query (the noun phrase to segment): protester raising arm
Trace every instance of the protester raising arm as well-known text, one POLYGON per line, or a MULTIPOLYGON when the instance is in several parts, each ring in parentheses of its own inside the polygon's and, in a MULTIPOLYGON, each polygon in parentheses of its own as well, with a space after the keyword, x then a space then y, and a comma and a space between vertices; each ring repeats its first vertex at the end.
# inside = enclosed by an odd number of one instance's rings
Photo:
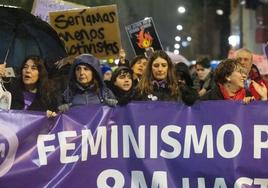
POLYGON ((256 82, 253 80, 251 81, 253 86, 255 90, 258 94, 260 98, 260 100, 265 101, 267 101, 267 88, 264 83, 260 83, 260 84, 256 82))
POLYGON ((119 61, 118 66, 124 66, 129 67, 129 65, 130 67, 129 62, 126 58, 126 54, 125 50, 121 48, 119 52, 119 61))

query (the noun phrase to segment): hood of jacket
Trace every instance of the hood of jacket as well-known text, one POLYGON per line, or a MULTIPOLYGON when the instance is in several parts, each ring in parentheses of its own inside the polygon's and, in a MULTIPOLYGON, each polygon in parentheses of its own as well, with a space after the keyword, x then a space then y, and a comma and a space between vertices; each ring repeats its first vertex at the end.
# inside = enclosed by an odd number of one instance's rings
POLYGON ((94 76, 96 76, 96 78, 100 85, 100 87, 103 87, 104 84, 99 60, 97 58, 90 54, 82 54, 78 56, 77 56, 74 61, 70 70, 69 79, 69 83, 72 82, 76 83, 75 68, 79 65, 84 64, 82 65, 86 65, 90 67, 94 73, 94 76))

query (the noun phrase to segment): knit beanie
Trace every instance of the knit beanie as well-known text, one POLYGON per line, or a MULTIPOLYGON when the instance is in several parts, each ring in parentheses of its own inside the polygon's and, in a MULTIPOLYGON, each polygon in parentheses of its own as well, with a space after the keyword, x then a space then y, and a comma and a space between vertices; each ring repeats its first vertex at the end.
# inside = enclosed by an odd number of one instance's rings
POLYGON ((111 67, 109 65, 105 64, 103 66, 102 64, 101 70, 103 75, 108 71, 112 71, 111 67))

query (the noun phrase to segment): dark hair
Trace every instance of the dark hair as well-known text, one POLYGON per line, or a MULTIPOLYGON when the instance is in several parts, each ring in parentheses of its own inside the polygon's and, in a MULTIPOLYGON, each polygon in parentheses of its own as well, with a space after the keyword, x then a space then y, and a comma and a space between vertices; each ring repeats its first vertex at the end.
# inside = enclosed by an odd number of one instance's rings
POLYGON ((211 67, 210 60, 208 57, 201 57, 197 59, 196 64, 197 65, 199 65, 203 67, 204 68, 210 68, 211 67))
POLYGON ((180 63, 175 64, 176 76, 181 78, 181 79, 185 81, 186 85, 191 86, 189 87, 193 86, 193 82, 190 75, 189 67, 184 63, 180 62, 180 63))
POLYGON ((231 75, 238 66, 240 66, 239 61, 240 60, 234 59, 226 59, 220 62, 220 63, 215 70, 214 74, 214 78, 216 83, 224 84, 228 82, 229 81, 225 78, 231 75))
POLYGON ((155 51, 149 61, 147 65, 144 73, 141 80, 138 85, 137 88, 139 94, 144 95, 142 94, 152 93, 153 91, 153 87, 152 82, 154 79, 152 72, 152 65, 155 60, 156 59, 160 57, 166 60, 168 64, 168 69, 167 78, 168 88, 170 89, 172 98, 176 99, 178 95, 178 86, 176 80, 175 69, 173 64, 169 56, 164 51, 160 50, 161 51, 155 51))
POLYGON ((116 78, 120 75, 125 73, 129 73, 131 76, 132 81, 133 79, 133 73, 132 69, 128 68, 130 67, 123 66, 119 66, 119 67, 115 69, 116 70, 112 73, 111 82, 113 85, 115 81, 116 83, 116 78))
MULTIPOLYGON (((54 99, 55 91, 54 83, 50 80, 48 80, 48 74, 44 64, 44 61, 39 56, 35 55, 31 55, 27 57, 26 57, 21 66, 20 72, 21 74, 22 75, 22 71, 24 67, 28 60, 32 60, 37 67, 38 73, 38 79, 36 85, 37 91, 36 95, 40 97, 42 102, 45 104, 52 103, 54 99)), ((22 76, 20 78, 22 89, 26 89, 24 85, 22 76)))
POLYGON ((143 55, 139 55, 135 57, 134 58, 131 62, 130 65, 131 69, 139 60, 144 59, 149 60, 143 55))

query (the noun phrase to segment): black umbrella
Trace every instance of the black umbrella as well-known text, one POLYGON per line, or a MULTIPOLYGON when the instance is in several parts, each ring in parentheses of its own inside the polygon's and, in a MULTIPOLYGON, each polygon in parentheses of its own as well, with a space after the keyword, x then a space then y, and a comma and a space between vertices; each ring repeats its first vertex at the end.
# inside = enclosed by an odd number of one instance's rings
POLYGON ((16 8, 6 7, 0 6, 0 63, 6 62, 7 66, 11 66, 17 69, 21 65, 24 59, 29 55, 38 55, 44 59, 46 67, 50 69, 54 67, 54 62, 63 58, 67 56, 64 46, 62 42, 53 28, 49 24, 44 21, 20 8, 16 8))

